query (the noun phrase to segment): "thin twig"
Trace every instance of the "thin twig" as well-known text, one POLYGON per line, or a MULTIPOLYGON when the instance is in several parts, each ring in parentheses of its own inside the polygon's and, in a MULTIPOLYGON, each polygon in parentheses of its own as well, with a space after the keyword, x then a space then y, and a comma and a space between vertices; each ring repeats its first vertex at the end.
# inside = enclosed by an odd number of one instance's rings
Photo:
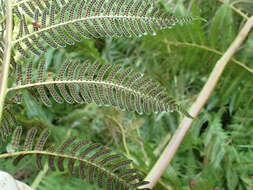
POLYGON ((45 163, 43 169, 43 171, 42 169, 36 177, 31 186, 32 189, 36 190, 39 185, 44 177, 45 177, 49 169, 48 163, 45 163))
POLYGON ((0 82, 0 122, 1 120, 4 106, 4 102, 7 91, 7 83, 9 71, 11 54, 12 42, 11 43, 12 37, 12 24, 13 26, 12 10, 11 6, 12 0, 6 0, 5 3, 6 11, 5 16, 6 14, 6 29, 4 39, 5 39, 4 54, 3 61, 3 65, 0 82))
MULTIPOLYGON (((227 64, 232 57, 236 52, 250 32, 253 25, 253 15, 246 23, 234 41, 222 57, 218 61, 215 66, 208 80, 204 86, 197 99, 190 109, 189 113, 194 117, 197 117, 199 113, 208 100, 211 95, 227 64)), ((190 128, 194 120, 190 118, 184 117, 184 118, 172 138, 172 139, 165 149, 160 157, 148 175, 145 180, 151 183, 143 187, 152 189, 155 185, 170 163, 175 154, 183 140, 186 134, 190 128)))
MULTIPOLYGON (((230 4, 230 8, 236 12, 238 14, 244 18, 248 20, 249 18, 249 16, 244 13, 244 12, 237 8, 232 4, 230 4)), ((224 3, 224 0, 218 0, 222 3, 224 3)))
MULTIPOLYGON (((194 47, 208 51, 222 56, 224 53, 215 49, 209 47, 204 45, 201 45, 193 43, 185 42, 171 41, 165 40, 165 44, 166 43, 170 45, 179 46, 187 46, 194 47)), ((231 61, 237 64, 242 67, 248 71, 253 74, 253 69, 250 68, 243 63, 238 60, 234 58, 231 58, 231 61)))
POLYGON ((129 158, 131 158, 131 155, 127 145, 126 135, 125 134, 126 132, 124 128, 121 124, 122 123, 120 123, 114 118, 109 116, 105 116, 112 121, 119 127, 121 132, 123 145, 126 153, 129 158))

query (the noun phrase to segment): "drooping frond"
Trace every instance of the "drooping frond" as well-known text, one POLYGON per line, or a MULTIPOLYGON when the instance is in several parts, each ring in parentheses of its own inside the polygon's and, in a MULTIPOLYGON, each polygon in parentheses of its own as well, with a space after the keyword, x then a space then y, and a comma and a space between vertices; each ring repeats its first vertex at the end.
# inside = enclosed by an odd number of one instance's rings
MULTIPOLYGON (((1 158, 14 157, 13 165, 17 165, 20 161, 26 157, 36 155, 36 164, 38 169, 42 169, 43 162, 48 162, 50 169, 63 171, 66 170, 72 175, 79 175, 80 178, 85 179, 92 184, 96 184, 105 189, 116 190, 131 190, 140 189, 139 187, 149 182, 143 181, 143 175, 137 169, 133 169, 130 165, 131 161, 126 159, 122 156, 114 153, 108 148, 98 144, 83 140, 77 141, 77 137, 72 137, 63 142, 62 145, 57 148, 53 147, 46 148, 46 143, 49 136, 49 131, 45 130, 39 135, 37 135, 37 129, 33 128, 29 130, 23 142, 21 139, 22 129, 21 127, 17 127, 13 134, 12 140, 10 144, 13 148, 11 153, 3 154, 2 153, 1 158)), ((141 190, 147 190, 146 188, 141 190)))
POLYGON ((8 107, 5 107, 3 111, 3 114, 2 119, 0 125, 0 144, 2 140, 3 141, 7 141, 6 140, 12 133, 12 126, 16 126, 16 121, 15 117, 8 107))
MULTIPOLYGON (((50 46, 55 48, 59 47, 63 47, 67 45, 72 45, 83 38, 94 38, 117 37, 138 37, 147 34, 155 34, 155 31, 170 27, 178 23, 190 21, 192 18, 178 18, 157 8, 154 7, 152 1, 134 0, 82 0, 78 1, 71 1, 65 2, 64 6, 59 6, 59 3, 54 3, 57 1, 53 1, 49 4, 47 9, 34 9, 32 13, 27 13, 32 16, 34 21, 31 24, 17 9, 16 11, 20 18, 19 27, 19 31, 14 42, 16 45, 16 49, 25 57, 29 57, 29 51, 33 52, 35 55, 39 55, 41 52, 45 51, 44 42, 50 46)), ((21 5, 27 4, 26 2, 21 5)))
POLYGON ((52 104, 50 96, 58 103, 63 103, 64 101, 71 104, 76 103, 94 103, 98 105, 106 105, 113 106, 121 110, 134 111, 138 112, 139 114, 146 113, 156 113, 164 111, 178 111, 189 116, 189 114, 172 98, 168 96, 164 88, 162 88, 156 83, 150 79, 142 76, 144 74, 137 73, 130 69, 125 69, 121 66, 117 65, 101 64, 97 62, 93 63, 85 62, 83 63, 67 61, 61 66, 58 73, 54 78, 54 80, 46 78, 45 63, 41 60, 36 77, 33 82, 31 78, 32 64, 28 64, 26 71, 22 71, 26 75, 24 76, 17 74, 17 86, 9 89, 10 91, 23 89, 24 88, 36 88, 43 103, 48 106, 52 104))

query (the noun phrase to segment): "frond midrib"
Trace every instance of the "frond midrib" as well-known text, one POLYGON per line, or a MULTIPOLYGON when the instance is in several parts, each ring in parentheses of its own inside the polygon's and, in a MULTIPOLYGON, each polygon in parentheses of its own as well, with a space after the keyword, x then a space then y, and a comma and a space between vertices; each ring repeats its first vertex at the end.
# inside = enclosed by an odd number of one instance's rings
POLYGON ((92 16, 76 19, 71 20, 63 22, 46 27, 41 29, 37 31, 32 32, 20 38, 13 41, 13 44, 15 44, 27 38, 29 38, 34 35, 41 33, 48 30, 53 29, 58 27, 83 21, 88 20, 96 19, 109 18, 122 18, 136 20, 140 19, 141 20, 163 20, 162 18, 152 17, 139 16, 133 15, 127 15, 129 16, 123 15, 99 15, 95 16, 92 16))
POLYGON ((133 94, 137 94, 142 97, 146 97, 150 99, 154 99, 156 101, 160 101, 160 100, 156 98, 131 88, 125 86, 110 82, 106 81, 87 80, 63 80, 61 81, 49 81, 34 83, 23 85, 21 85, 14 87, 8 89, 8 92, 13 91, 19 90, 32 87, 44 86, 52 84, 92 84, 102 84, 110 86, 112 86, 119 89, 119 88, 132 93, 133 94))
POLYGON ((28 151, 21 151, 12 153, 8 153, 2 154, 0 155, 0 159, 13 157, 23 155, 39 155, 37 154, 48 156, 54 156, 58 158, 64 158, 69 160, 74 159, 75 161, 84 162, 89 165, 93 165, 92 166, 97 168, 97 169, 101 170, 107 174, 108 174, 115 179, 123 183, 127 186, 129 186, 129 184, 124 181, 126 180, 124 180, 113 173, 106 169, 102 166, 100 166, 93 162, 91 162, 88 160, 84 158, 82 160, 80 157, 72 156, 66 154, 62 154, 53 152, 43 151, 34 150, 30 150, 28 151))

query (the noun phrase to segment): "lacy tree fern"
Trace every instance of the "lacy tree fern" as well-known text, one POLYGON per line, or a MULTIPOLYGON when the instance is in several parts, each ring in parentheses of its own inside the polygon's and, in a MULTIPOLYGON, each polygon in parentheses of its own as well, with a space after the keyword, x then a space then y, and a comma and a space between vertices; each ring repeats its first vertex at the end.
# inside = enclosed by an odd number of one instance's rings
MULTIPOLYGON (((50 106, 53 98, 57 103, 95 103, 99 105, 107 105, 116 107, 123 110, 130 111, 134 110, 138 113, 147 113, 177 110, 189 116, 173 99, 168 96, 164 89, 150 79, 143 77, 143 75, 117 65, 113 65, 87 62, 83 63, 67 61, 63 63, 59 71, 55 76, 46 78, 45 75, 49 76, 45 69, 44 61, 40 62, 37 72, 33 72, 33 65, 27 58, 31 57, 32 53, 36 56, 42 56, 42 52, 46 51, 48 45, 54 48, 63 47, 74 44, 85 38, 132 37, 138 37, 148 34, 155 34, 156 30, 160 30, 181 22, 191 21, 191 18, 178 18, 155 7, 152 1, 132 0, 43 0, 7 0, 1 6, 1 25, 0 52, 2 67, 0 91, 0 117, 1 123, 0 132, 1 140, 6 140, 12 133, 12 127, 17 126, 9 105, 3 106, 7 93, 17 92, 18 98, 23 95, 21 89, 26 89, 34 95, 38 94, 45 105, 50 106), (10 72, 11 62, 16 72, 16 85, 12 87, 7 87, 10 72), (21 65, 19 56, 14 56, 12 52, 18 52, 24 58, 21 65), (23 63, 27 63, 26 70, 23 63)), ((12 147, 22 148, 22 151, 4 155, 0 157, 18 156, 14 161, 15 165, 27 155, 35 154, 38 167, 41 168, 41 160, 43 156, 48 156, 48 162, 51 169, 55 169, 55 161, 56 157, 58 170, 64 170, 63 160, 68 160, 68 169, 72 174, 75 170, 74 163, 79 162, 78 170, 82 178, 86 176, 91 183, 96 183, 108 189, 135 189, 144 183, 136 170, 126 167, 130 162, 122 159, 117 155, 112 155, 109 150, 98 145, 83 141, 69 147, 75 138, 68 139, 59 149, 43 149, 48 135, 47 131, 43 132, 33 150, 33 141, 36 135, 36 128, 29 130, 23 146, 18 146, 21 134, 21 128, 16 128, 13 134, 12 147)), ((8 102, 14 103, 13 99, 9 99, 8 102)))

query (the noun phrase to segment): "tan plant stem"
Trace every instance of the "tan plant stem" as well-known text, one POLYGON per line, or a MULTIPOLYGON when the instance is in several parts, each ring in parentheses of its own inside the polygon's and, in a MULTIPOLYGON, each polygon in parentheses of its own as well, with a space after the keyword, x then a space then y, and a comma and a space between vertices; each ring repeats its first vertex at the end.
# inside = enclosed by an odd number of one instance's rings
POLYGON ((13 23, 12 14, 12 8, 11 6, 12 0, 5 0, 5 5, 6 11, 5 16, 6 14, 6 29, 4 39, 5 43, 4 50, 3 65, 0 82, 0 122, 1 120, 4 106, 4 102, 7 91, 7 85, 8 75, 9 71, 11 54, 12 42, 12 21, 13 23))
MULTIPOLYGON (((236 52, 243 42, 248 35, 250 31, 253 26, 253 15, 246 23, 234 41, 228 49, 224 54, 218 61, 215 66, 208 80, 204 86, 197 99, 190 109, 189 113, 194 117, 197 117, 199 113, 208 100, 211 95, 227 64, 232 57, 236 52)), ((176 132, 156 163, 150 172, 147 176, 145 180, 151 183, 143 187, 152 189, 155 185, 159 179, 170 163, 175 154, 183 140, 186 134, 190 128, 194 120, 190 118, 184 117, 176 132)))
POLYGON ((36 190, 39 185, 44 177, 45 177, 49 169, 48 163, 45 163, 43 169, 43 171, 42 169, 36 177, 31 186, 32 189, 36 190))
POLYGON ((131 158, 131 155, 127 145, 126 134, 126 132, 124 128, 121 124, 121 123, 116 120, 115 118, 109 116, 105 116, 112 121, 119 127, 121 132, 123 145, 126 153, 129 159, 131 158))

